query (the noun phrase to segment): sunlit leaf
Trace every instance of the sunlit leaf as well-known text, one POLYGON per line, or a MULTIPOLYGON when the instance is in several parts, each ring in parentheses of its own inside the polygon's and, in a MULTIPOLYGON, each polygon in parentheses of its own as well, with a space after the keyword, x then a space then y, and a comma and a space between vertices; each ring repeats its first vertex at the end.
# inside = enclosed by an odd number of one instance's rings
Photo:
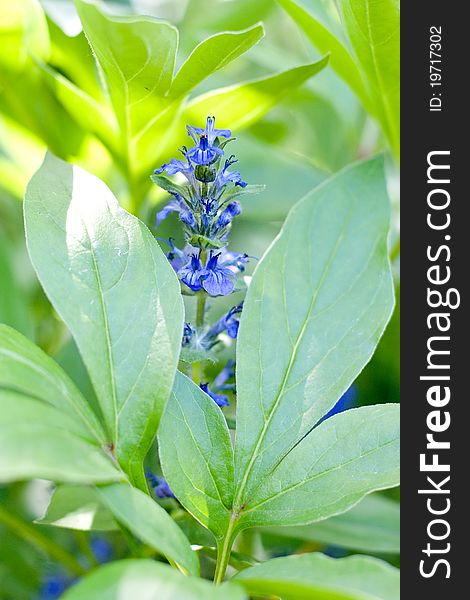
POLYGON ((367 556, 353 556, 342 559, 332 559, 319 553, 277 558, 244 570, 233 579, 242 584, 249 593, 256 595, 282 595, 283 600, 397 600, 400 596, 399 589, 400 583, 398 570, 384 562, 367 556))
POLYGON ((222 537, 228 525, 233 491, 233 453, 228 429, 221 411, 212 399, 188 378, 178 372, 173 390, 166 408, 158 436, 160 457, 163 470, 172 490, 186 508, 218 537, 222 537))
POLYGON ((146 488, 141 463, 153 438, 173 381, 181 343, 183 310, 177 278, 152 235, 140 221, 123 210, 104 183, 82 170, 48 155, 43 165, 28 185, 25 201, 25 226, 29 253, 40 280, 53 305, 71 330, 91 377, 105 421, 111 447, 122 465, 139 486, 146 488))
POLYGON ((244 31, 234 32, 225 32, 214 35, 201 42, 193 51, 175 76, 170 92, 172 96, 177 97, 190 91, 211 74, 220 69, 249 49, 263 37, 264 31, 262 25, 256 25, 244 31))
POLYGON ((229 87, 216 90, 200 96, 191 101, 183 113, 183 121, 190 123, 204 122, 206 115, 216 114, 220 126, 230 126, 234 131, 250 125, 260 118, 291 91, 309 78, 323 69, 329 60, 327 56, 314 63, 294 68, 275 75, 229 87))
POLYGON ((120 560, 112 563, 92 572, 67 591, 62 597, 65 600, 88 600, 94 597, 98 597, 102 600, 116 600, 116 598, 158 598, 158 600, 202 600, 244 600, 246 597, 241 587, 230 583, 215 587, 210 582, 192 577, 187 577, 168 566, 151 560, 120 560))
POLYGON ((257 267, 247 294, 241 321, 237 350, 237 434, 235 456, 238 507, 250 500, 254 490, 279 462, 337 401, 369 360, 389 318, 393 305, 393 289, 387 253, 387 238, 389 210, 381 159, 374 159, 346 169, 311 192, 292 210, 279 236, 257 267))
POLYGON ((400 143, 400 9, 398 0, 385 0, 378 2, 371 0, 339 0, 342 16, 358 61, 366 78, 375 109, 376 115, 383 127, 393 149, 399 155, 400 143))

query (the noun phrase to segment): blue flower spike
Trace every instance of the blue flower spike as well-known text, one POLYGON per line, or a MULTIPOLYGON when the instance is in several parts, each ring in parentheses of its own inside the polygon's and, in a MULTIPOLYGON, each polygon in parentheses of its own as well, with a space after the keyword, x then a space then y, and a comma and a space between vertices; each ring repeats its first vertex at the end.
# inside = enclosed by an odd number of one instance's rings
MULTIPOLYGON (((172 158, 155 171, 151 180, 173 197, 156 213, 156 228, 172 213, 176 213, 181 223, 185 242, 185 246, 177 249, 172 238, 164 241, 171 249, 165 254, 181 282, 183 294, 196 296, 195 326, 185 322, 182 340, 182 361, 190 366, 192 378, 208 396, 220 407, 229 405, 228 391, 235 393, 235 378, 234 361, 229 361, 211 384, 203 380, 205 371, 201 361, 214 360, 214 347, 231 346, 230 341, 237 339, 243 303, 234 306, 212 325, 205 323, 210 307, 207 301, 215 297, 227 296, 243 290, 245 282, 239 281, 251 257, 246 253, 235 252, 227 249, 229 237, 234 220, 243 212, 239 197, 245 194, 261 191, 262 186, 249 186, 243 179, 240 172, 232 169, 238 161, 234 155, 225 158, 226 143, 233 141, 230 129, 216 129, 214 116, 208 116, 204 128, 187 125, 187 132, 194 145, 190 149, 183 145, 181 149, 184 159, 172 158), (168 178, 177 175, 185 178, 184 183, 173 181, 168 178)), ((153 486, 160 498, 171 492, 164 481, 156 480, 153 475, 156 482, 153 486)))
MULTIPOLYGON (((178 213, 188 248, 178 252, 186 252, 187 258, 186 263, 175 268, 183 282, 193 291, 198 291, 202 288, 210 295, 227 295, 235 291, 234 276, 244 269, 238 268, 233 271, 233 277, 226 273, 226 258, 223 253, 218 259, 213 251, 222 252, 226 247, 233 220, 241 214, 242 208, 236 197, 244 193, 244 188, 248 187, 238 171, 231 171, 230 167, 238 161, 233 155, 222 161, 226 142, 232 140, 230 129, 215 129, 215 117, 208 117, 205 128, 187 126, 188 134, 195 144, 193 148, 181 147, 184 160, 173 158, 154 171, 153 181, 172 195, 172 199, 156 213, 156 228, 172 213, 178 213), (204 252, 200 256, 202 269, 206 269, 203 279, 191 255, 198 254, 200 249, 204 252), (174 183, 166 177, 180 174, 187 180, 184 185, 174 183)), ((173 246, 172 253, 176 254, 173 246)))

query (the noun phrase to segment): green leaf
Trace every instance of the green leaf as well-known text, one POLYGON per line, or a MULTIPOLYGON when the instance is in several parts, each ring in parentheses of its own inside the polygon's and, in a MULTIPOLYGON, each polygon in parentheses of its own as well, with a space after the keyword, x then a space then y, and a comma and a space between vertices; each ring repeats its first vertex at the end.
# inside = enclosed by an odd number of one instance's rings
POLYGON ((187 186, 183 186, 176 183, 167 177, 163 175, 159 175, 153 174, 150 178, 157 186, 168 192, 182 194, 183 198, 186 193, 187 186))
POLYGON ((243 528, 256 525, 300 525, 320 520, 345 511, 356 503, 369 492, 399 485, 399 405, 393 404, 363 407, 347 411, 326 420, 305 437, 263 478, 258 480, 243 508, 238 527, 243 528))
POLYGON ((305 525, 301 527, 280 527, 270 528, 262 531, 278 536, 323 543, 371 553, 400 553, 400 509, 398 503, 378 494, 373 494, 366 497, 359 503, 347 512, 310 525, 305 525))
POLYGON ((172 490, 188 511, 219 538, 223 537, 229 522, 233 490, 233 453, 228 429, 222 412, 212 399, 187 377, 178 372, 174 387, 166 408, 158 434, 160 459, 164 474, 172 490))
POLYGON ((178 38, 178 32, 176 28, 156 18, 144 16, 118 17, 105 14, 94 4, 81 0, 74 0, 87 38, 105 78, 106 85, 123 134, 127 139, 144 124, 149 115, 149 111, 161 105, 161 99, 169 89, 172 81, 178 38))
POLYGON ((60 485, 54 491, 49 504, 45 513, 36 523, 53 525, 59 527, 80 530, 110 531, 118 528, 110 510, 105 506, 96 489, 90 487, 78 485, 60 485))
POLYGON ((395 153, 399 156, 400 144, 400 9, 398 0, 385 0, 377 2, 370 0, 340 0, 339 4, 343 21, 348 32, 350 40, 367 81, 377 117, 381 123, 395 153))
POLYGON ((324 68, 329 60, 326 56, 316 62, 291 69, 275 75, 229 87, 216 90, 200 96, 191 101, 183 113, 182 121, 188 123, 203 122, 208 114, 215 114, 220 125, 229 126, 234 130, 239 130, 250 125, 259 119, 278 103, 291 91, 324 68))
POLYGON ((211 74, 220 69, 258 43, 264 37, 264 28, 260 23, 243 31, 231 32, 223 32, 212 36, 203 41, 195 48, 176 74, 170 92, 174 98, 188 93, 211 74))
POLYGON ((291 211, 281 232, 256 269, 244 303, 237 346, 237 435, 235 451, 236 494, 235 511, 251 500, 255 489, 337 401, 369 360, 389 318, 393 307, 393 289, 387 253, 387 237, 389 210, 381 157, 347 168, 311 192, 291 211))
POLYGON ((139 539, 150 546, 170 560, 176 562, 190 574, 195 575, 199 574, 199 563, 196 553, 191 549, 189 541, 181 530, 165 510, 146 494, 126 484, 115 484, 97 489, 98 493, 118 521, 124 525, 139 539))
POLYGON ((282 596, 283 600, 398 600, 400 596, 399 591, 399 570, 384 562, 367 556, 353 556, 341 559, 333 559, 318 553, 272 559, 244 570, 235 577, 234 581, 242 584, 249 593, 254 594, 282 596))
POLYGON ((116 120, 113 115, 105 104, 101 103, 60 73, 44 63, 37 61, 38 67, 42 69, 44 76, 55 96, 83 129, 96 135, 99 140, 115 155, 118 156, 117 125, 116 120))
POLYGON ((116 153, 120 158, 121 166, 125 173, 132 192, 137 184, 137 178, 142 168, 148 168, 148 163, 143 167, 139 164, 141 151, 138 147, 138 136, 142 136, 152 120, 166 114, 172 117, 173 111, 166 111, 173 101, 166 95, 172 83, 178 40, 178 30, 171 25, 153 17, 142 16, 118 17, 103 13, 96 5, 82 0, 75 0, 75 4, 83 26, 84 31, 103 77, 104 85, 109 95, 119 127, 119 147, 116 153))
POLYGON ((32 263, 51 302, 70 329, 89 372, 104 418, 110 442, 120 463, 137 485, 145 489, 142 461, 153 439, 172 384, 181 344, 183 320, 183 309, 178 280, 158 245, 146 227, 137 219, 120 208, 115 198, 103 182, 79 168, 47 155, 42 166, 32 179, 27 189, 24 208, 27 243, 32 263))
POLYGON ((240 587, 230 583, 215 587, 208 581, 192 577, 187 577, 168 566, 151 560, 140 560, 115 561, 94 571, 64 593, 63 600, 88 600, 93 597, 102 600, 115 600, 119 598, 125 598, 169 600, 243 600, 247 597, 240 587))
POLYGON ((319 51, 323 53, 330 52, 330 64, 333 70, 346 82, 362 101, 365 107, 369 106, 370 101, 363 80, 362 75, 353 57, 348 49, 334 33, 318 19, 312 15, 299 4, 293 0, 276 0, 300 27, 319 51))
POLYGON ((94 483, 105 483, 123 479, 123 473, 119 471, 101 449, 83 436, 81 430, 81 424, 71 417, 52 406, 35 399, 13 391, 0 390, 0 481, 5 482, 34 478, 40 478, 63 482, 94 483))
POLYGON ((316 17, 312 15, 294 0, 277 0, 305 33, 320 52, 331 52, 330 62, 333 69, 351 88, 362 102, 366 110, 378 119, 396 155, 399 156, 400 145, 399 128, 400 104, 400 50, 399 45, 400 13, 398 0, 386 0, 382 2, 374 2, 370 0, 341 0, 337 3, 353 50, 353 55, 335 34, 316 17))
POLYGON ((53 406, 70 417, 73 425, 73 430, 83 437, 99 442, 103 446, 107 445, 106 437, 102 426, 86 401, 69 378, 57 364, 39 348, 18 332, 11 328, 0 324, 0 389, 14 390, 53 406))

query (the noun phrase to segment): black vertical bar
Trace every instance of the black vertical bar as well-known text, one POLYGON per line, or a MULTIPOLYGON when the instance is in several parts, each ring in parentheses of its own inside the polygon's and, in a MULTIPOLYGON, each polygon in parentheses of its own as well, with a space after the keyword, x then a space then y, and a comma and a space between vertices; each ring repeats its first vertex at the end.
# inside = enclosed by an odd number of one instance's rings
POLYGON ((470 207, 470 165, 468 159, 469 114, 467 50, 470 33, 467 4, 429 0, 423 3, 409 2, 402 4, 401 42, 402 202, 401 287, 402 375, 402 600, 466 597, 468 550, 464 542, 470 531, 470 470, 468 466, 470 441, 469 392, 464 375, 470 372, 470 347, 467 341, 470 330, 466 310, 470 273, 468 265, 470 234, 467 215, 470 207), (460 296, 460 307, 430 306, 439 303, 438 292, 428 297, 428 290, 439 292, 455 306, 460 296), (430 434, 435 442, 450 443, 450 447, 428 448, 430 434), (449 464, 450 471, 427 470, 433 459, 443 469, 449 464), (451 168, 434 168, 427 174, 429 161, 451 168), (450 354, 429 354, 430 350, 450 351, 450 354), (431 85, 440 79, 432 74, 441 74, 440 85, 431 85), (446 386, 450 393, 450 401, 445 400, 446 386), (420 469, 420 454, 425 457, 420 469))

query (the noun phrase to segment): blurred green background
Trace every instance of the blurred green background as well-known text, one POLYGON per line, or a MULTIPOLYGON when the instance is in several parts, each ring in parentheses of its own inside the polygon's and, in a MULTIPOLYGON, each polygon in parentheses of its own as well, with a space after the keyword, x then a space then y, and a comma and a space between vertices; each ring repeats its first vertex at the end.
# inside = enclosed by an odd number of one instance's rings
MULTIPOLYGON (((26 253, 22 219, 22 199, 27 182, 42 161, 46 149, 71 162, 77 163, 106 181, 123 205, 137 214, 154 231, 155 211, 166 199, 156 187, 150 187, 148 176, 184 142, 184 119, 200 113, 184 108, 172 116, 171 124, 163 122, 155 136, 126 163, 114 141, 107 139, 106 120, 110 114, 100 107, 106 104, 92 57, 73 3, 68 0, 20 0, 16 2, 0 1, 0 246, 0 320, 20 330, 59 362, 90 399, 94 396, 86 372, 73 342, 39 286, 26 253), (89 109, 66 95, 69 83, 90 95, 89 109)), ((220 119, 217 126, 232 128, 237 139, 232 145, 245 181, 266 184, 266 192, 243 200, 243 213, 233 226, 231 249, 260 257, 280 228, 289 209, 308 191, 351 162, 382 151, 386 156, 387 179, 392 208, 390 247, 398 292, 399 285, 398 162, 384 134, 385 128, 331 66, 332 62, 316 76, 284 86, 282 94, 266 89, 260 101, 267 106, 257 116, 255 98, 252 118, 238 115, 234 123, 220 119)), ((126 0, 102 3, 111 14, 147 14, 166 20, 179 29, 178 68, 196 45, 214 33, 249 28, 262 20, 266 35, 259 43, 200 83, 190 94, 186 104, 212 90, 263 77, 316 61, 325 53, 324 43, 316 45, 275 0, 126 0)), ((0 600, 58 596, 40 596, 49 575, 58 575, 55 551, 63 545, 78 556, 89 554, 89 542, 82 533, 29 523, 43 513, 50 494, 51 484, 40 481, 0 487, 0 500, 9 514, 27 529, 12 524, 0 511, 0 600), (53 549, 44 554, 44 541, 33 536, 46 537, 53 549)), ((237 550, 260 558, 322 548, 340 556, 359 549, 397 563, 397 490, 387 495, 375 495, 368 506, 336 525, 304 528, 305 534, 293 531, 253 532, 242 537, 237 550), (370 531, 369 515, 381 514, 382 531, 370 531), (392 538, 390 544, 364 543, 363 538, 386 540, 392 538), (359 541, 344 540, 344 531, 356 533, 359 541)), ((357 380, 355 401, 361 405, 399 401, 399 305, 371 362, 357 380)), ((332 0, 303 0, 303 6, 348 45, 348 37, 332 0)), ((119 536, 108 532, 103 539, 112 545, 113 557, 126 556, 127 546, 119 536)), ((192 531, 192 541, 206 534, 184 514, 175 515, 184 527, 192 531)), ((172 217, 163 224, 157 235, 178 237, 177 219, 172 217)), ((233 297, 214 301, 214 317, 234 304, 233 297)))

